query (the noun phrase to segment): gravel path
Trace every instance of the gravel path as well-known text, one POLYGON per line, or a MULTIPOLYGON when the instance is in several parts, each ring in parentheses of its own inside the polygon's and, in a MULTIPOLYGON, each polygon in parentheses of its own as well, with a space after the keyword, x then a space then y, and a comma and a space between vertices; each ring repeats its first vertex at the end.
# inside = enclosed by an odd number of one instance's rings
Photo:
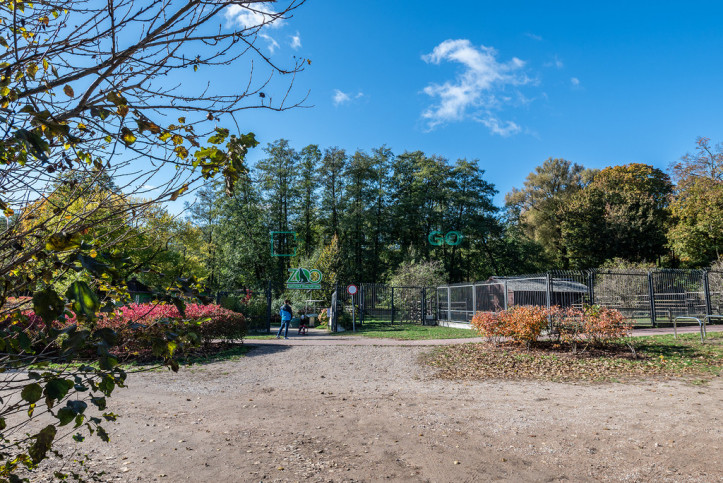
POLYGON ((495 381, 458 383, 439 379, 418 360, 432 349, 423 346, 351 345, 333 345, 313 345, 299 341, 253 341, 254 348, 245 358, 182 369, 180 373, 154 372, 130 375, 129 386, 113 397, 110 409, 122 416, 118 424, 109 425, 112 442, 104 445, 93 438, 79 445, 65 439, 61 444, 67 454, 75 446, 91 455, 94 469, 107 471, 103 481, 415 481, 470 482, 494 480, 509 481, 721 481, 723 447, 723 383, 719 377, 706 386, 695 386, 684 382, 648 381, 633 385, 611 384, 602 385, 495 381))
MULTIPOLYGON (((402 340, 387 338, 374 338, 357 335, 334 335, 323 329, 309 329, 308 336, 299 336, 294 329, 289 331, 289 339, 249 339, 244 342, 250 346, 271 345, 339 346, 344 345, 379 346, 437 346, 464 343, 485 342, 484 338, 479 337, 454 339, 408 340, 402 340)), ((634 329, 632 335, 634 337, 674 334, 673 328, 656 328, 634 329)), ((697 326, 682 326, 677 328, 678 334, 689 333, 699 333, 701 329, 697 326)), ((707 332, 723 332, 723 325, 711 325, 706 328, 707 332)), ((271 333, 277 332, 278 327, 272 327, 271 333)))

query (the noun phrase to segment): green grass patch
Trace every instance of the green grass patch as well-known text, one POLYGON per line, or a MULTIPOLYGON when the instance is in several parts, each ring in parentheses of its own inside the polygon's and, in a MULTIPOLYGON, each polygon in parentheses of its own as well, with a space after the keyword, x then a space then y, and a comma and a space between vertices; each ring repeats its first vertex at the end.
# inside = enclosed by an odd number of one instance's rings
POLYGON ((388 321, 378 320, 365 320, 363 325, 356 324, 356 332, 348 330, 333 335, 342 336, 356 335, 373 338, 388 338, 400 340, 454 339, 465 338, 474 338, 479 336, 476 332, 468 329, 453 328, 438 326, 426 326, 415 324, 392 324, 388 321))
POLYGON ((701 342, 698 334, 680 334, 676 340, 672 335, 639 337, 628 339, 635 349, 635 355, 623 341, 604 348, 592 348, 573 354, 568 347, 550 342, 541 342, 529 349, 510 343, 504 343, 497 346, 487 343, 440 347, 424 358, 426 363, 437 368, 439 377, 451 379, 515 379, 565 381, 611 382, 625 382, 651 378, 684 378, 694 384, 704 384, 723 373, 723 333, 709 333, 705 341, 701 342))
POLYGON ((244 339, 251 340, 262 340, 275 339, 276 336, 275 333, 269 334, 265 333, 257 333, 247 334, 244 338, 244 339))

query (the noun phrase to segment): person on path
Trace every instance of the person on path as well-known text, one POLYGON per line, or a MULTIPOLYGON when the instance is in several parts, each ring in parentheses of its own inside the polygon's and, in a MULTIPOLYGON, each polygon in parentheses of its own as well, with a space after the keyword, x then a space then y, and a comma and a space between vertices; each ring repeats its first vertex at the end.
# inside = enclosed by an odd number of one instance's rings
POLYGON ((285 330, 284 339, 288 339, 288 331, 289 327, 293 314, 290 300, 286 298, 285 303, 280 310, 281 321, 281 325, 277 334, 276 337, 278 339, 280 338, 282 330, 286 329, 285 330))
POLYGON ((309 318, 306 315, 305 310, 301 310, 300 312, 299 310, 299 320, 300 318, 298 334, 301 335, 307 335, 308 327, 308 322, 309 318))

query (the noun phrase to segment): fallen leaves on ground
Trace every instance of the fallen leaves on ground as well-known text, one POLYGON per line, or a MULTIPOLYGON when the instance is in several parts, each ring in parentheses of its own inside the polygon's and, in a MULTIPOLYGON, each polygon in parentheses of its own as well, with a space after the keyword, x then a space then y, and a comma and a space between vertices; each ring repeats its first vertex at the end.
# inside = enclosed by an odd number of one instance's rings
POLYGON ((425 361, 438 369, 437 376, 446 379, 498 379, 601 382, 606 381, 622 381, 647 377, 683 377, 700 376, 709 377, 719 375, 723 366, 723 358, 717 352, 689 357, 666 358, 658 355, 653 351, 638 351, 636 356, 624 347, 617 347, 574 354, 558 344, 543 344, 529 349, 512 343, 496 345, 489 343, 478 343, 448 346, 437 349, 425 361))

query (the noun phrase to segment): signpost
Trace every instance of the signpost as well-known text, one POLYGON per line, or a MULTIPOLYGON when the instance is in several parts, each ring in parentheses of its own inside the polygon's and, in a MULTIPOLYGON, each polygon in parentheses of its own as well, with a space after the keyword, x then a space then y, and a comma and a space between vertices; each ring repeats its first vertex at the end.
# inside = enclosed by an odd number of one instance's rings
POLYGON ((347 291, 352 297, 353 319, 353 332, 355 332, 355 310, 354 295, 357 293, 358 289, 356 285, 351 284, 347 287, 347 291))

